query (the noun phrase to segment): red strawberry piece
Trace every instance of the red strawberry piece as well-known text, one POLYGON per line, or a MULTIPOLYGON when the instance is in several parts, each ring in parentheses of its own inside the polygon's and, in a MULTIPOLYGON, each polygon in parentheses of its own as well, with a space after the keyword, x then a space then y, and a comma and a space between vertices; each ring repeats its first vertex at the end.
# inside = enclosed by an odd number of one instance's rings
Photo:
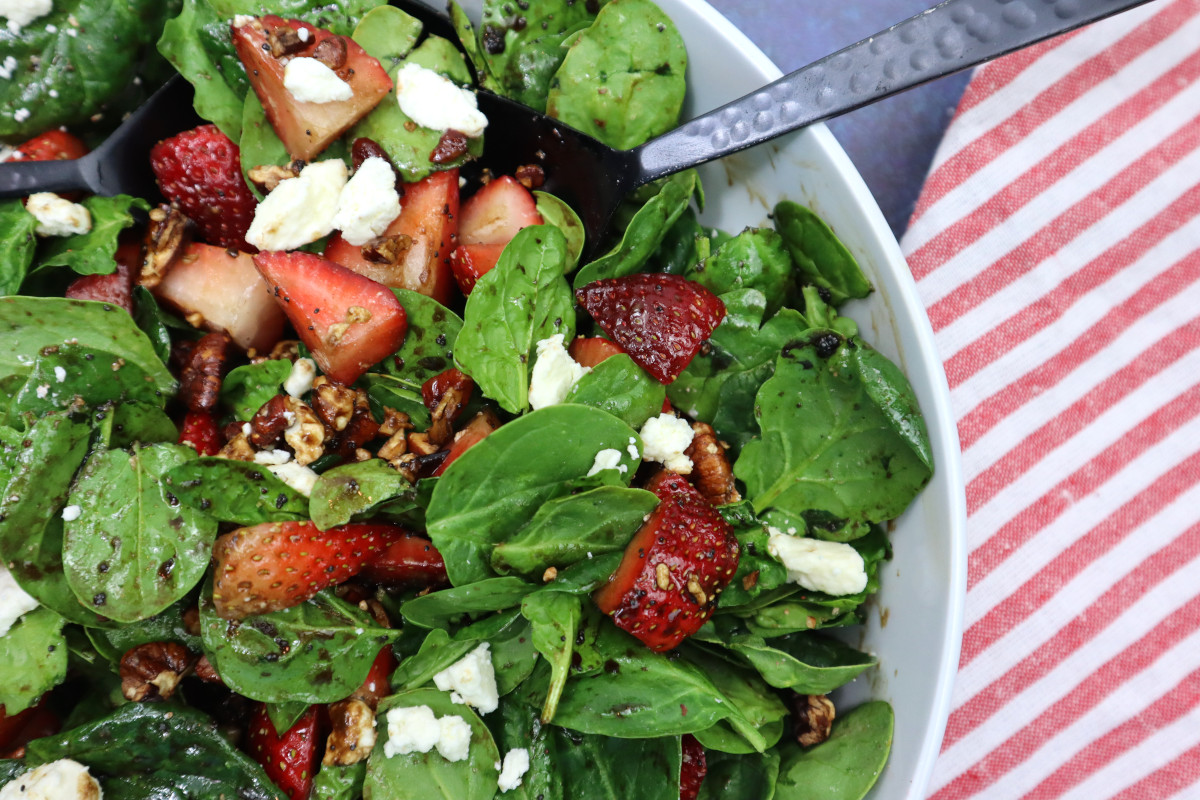
POLYGON ((423 402, 432 413, 449 394, 452 402, 442 413, 452 421, 457 419, 464 407, 469 401, 475 385, 470 377, 455 368, 450 368, 432 377, 422 384, 421 390, 423 402))
POLYGON ((219 537, 214 546, 214 574, 213 601, 218 615, 226 619, 236 619, 290 607, 305 601, 323 589, 345 581, 359 573, 366 564, 376 559, 397 539, 407 534, 403 528, 390 524, 352 523, 320 531, 308 520, 260 524, 235 530, 219 537))
POLYGON ((680 800, 696 800, 702 783, 707 773, 706 757, 704 748, 692 734, 685 734, 681 737, 682 751, 682 762, 680 787, 680 800))
POLYGON ((241 169, 239 147, 214 125, 206 124, 161 141, 150 150, 151 164, 164 197, 178 204, 185 216, 195 222, 204 240, 210 244, 250 252, 257 251, 245 241, 245 234, 252 221, 257 201, 245 183, 241 169))
POLYGON ((679 276, 667 274, 636 274, 629 276, 596 281, 576 291, 577 299, 609 337, 622 347, 634 361, 663 383, 671 383, 688 364, 725 315, 724 303, 702 285, 679 276))
POLYGON ((64 294, 69 299, 98 301, 123 308, 132 315, 133 309, 132 291, 133 287, 133 270, 125 264, 118 262, 116 270, 108 274, 92 274, 78 277, 69 284, 64 294))
POLYGON ((440 475, 456 460, 471 447, 486 437, 496 429, 494 417, 487 413, 483 412, 476 415, 467 426, 457 433, 448 450, 446 457, 434 472, 434 476, 440 475))
POLYGON ((350 697, 361 700, 375 710, 381 700, 391 693, 389 681, 391 675, 398 665, 398 661, 390 644, 380 649, 362 685, 350 697))
POLYGON ((247 745, 250 755, 262 766, 270 779, 292 800, 304 800, 309 797, 318 761, 318 706, 310 706, 282 736, 278 734, 267 712, 266 703, 258 703, 252 716, 247 732, 247 745))
POLYGON ((213 414, 209 411, 188 411, 185 415, 182 423, 178 443, 192 447, 202 456, 209 456, 216 455, 222 447, 222 437, 213 414))
POLYGON ((351 384, 374 364, 394 353, 403 342, 407 331, 407 320, 404 308, 390 289, 345 267, 316 255, 302 252, 267 252, 254 256, 254 263, 271 288, 277 301, 318 364, 330 379, 340 383, 351 384))
POLYGON ((568 350, 570 356, 578 363, 586 367, 594 367, 608 358, 625 352, 620 346, 609 340, 599 337, 576 337, 570 344, 568 350))
POLYGON ((239 26, 231 26, 233 44, 269 121, 292 158, 310 161, 346 130, 373 109, 392 90, 393 82, 378 60, 368 54, 353 40, 295 19, 285 20, 275 15, 268 15, 239 26), (298 100, 285 86, 285 59, 317 58, 349 86, 351 94, 348 99, 325 102, 311 102, 298 100))
POLYGON ((71 160, 80 158, 87 154, 87 149, 81 140, 69 133, 55 129, 36 136, 15 148, 21 155, 17 159, 41 161, 54 160, 71 160))
POLYGON ((728 524, 708 501, 680 475, 662 470, 645 486, 660 498, 659 505, 630 541, 620 564, 607 583, 595 592, 594 599, 601 610, 611 616, 616 624, 656 651, 670 650, 699 629, 715 610, 718 596, 732 578, 738 565, 739 545, 728 524))
POLYGON ((449 260, 458 228, 459 204, 458 169, 435 173, 415 183, 404 184, 400 214, 389 226, 380 239, 397 241, 395 261, 378 254, 385 249, 379 247, 370 259, 363 253, 371 251, 372 244, 357 247, 346 242, 339 233, 330 237, 324 252, 325 257, 389 287, 409 289, 426 295, 442 303, 449 302, 454 282, 449 260))
POLYGON ((450 267, 460 291, 465 295, 470 294, 479 278, 496 266, 506 244, 479 244, 459 245, 450 253, 450 267))
POLYGON ((361 575, 368 580, 379 584, 428 587, 444 585, 448 582, 443 556, 428 539, 411 533, 406 533, 396 539, 381 553, 364 566, 361 575))
POLYGON ((267 283, 259 273, 251 255, 222 247, 192 242, 154 289, 156 297, 178 311, 197 327, 212 331, 226 331, 240 348, 267 352, 281 338, 285 321, 284 312, 278 306, 267 283))
POLYGON ((463 203, 459 221, 459 243, 464 244, 503 244, 508 242, 523 228, 544 223, 536 207, 536 201, 531 192, 512 177, 507 175, 494 178, 463 203))
POLYGON ((53 735, 61 730, 61 721, 58 715, 46 701, 49 695, 45 694, 33 705, 16 714, 10 716, 6 714, 4 706, 0 703, 0 759, 17 759, 24 757, 25 747, 32 740, 53 735))

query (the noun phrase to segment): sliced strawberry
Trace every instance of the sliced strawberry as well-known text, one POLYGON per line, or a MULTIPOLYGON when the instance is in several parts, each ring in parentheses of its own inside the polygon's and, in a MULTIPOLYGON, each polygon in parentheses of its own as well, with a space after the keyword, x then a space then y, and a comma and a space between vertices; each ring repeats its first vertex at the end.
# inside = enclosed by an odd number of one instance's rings
POLYGON ((481 244, 459 245, 450 254, 450 267, 460 291, 465 295, 470 294, 479 278, 495 267, 507 243, 503 244, 481 244))
POLYGON ((366 564, 374 560, 397 539, 407 534, 403 528, 391 524, 351 523, 320 532, 309 520, 260 524, 235 530, 219 537, 214 546, 214 577, 213 597, 215 609, 222 618, 235 619, 289 607, 305 601, 321 590, 349 579, 360 572, 366 564))
POLYGON ((87 275, 78 277, 69 284, 65 292, 67 298, 102 302, 123 308, 132 315, 133 309, 132 289, 134 271, 126 264, 118 262, 117 268, 113 273, 87 275))
POLYGON ((214 125, 207 124, 158 142, 150 151, 151 165, 163 196, 179 206, 183 213, 196 224, 203 239, 210 244, 251 252, 256 250, 245 241, 245 234, 253 219, 257 201, 245 183, 241 168, 239 147, 214 125))
POLYGON ((88 152, 86 147, 80 139, 69 133, 55 129, 38 135, 20 145, 15 149, 22 155, 18 158, 26 160, 44 161, 51 160, 71 160, 81 158, 88 152))
POLYGON ((736 572, 740 549, 731 528, 709 502, 680 475, 665 470, 655 475, 646 487, 660 498, 660 504, 632 538, 616 571, 593 596, 600 610, 612 616, 616 624, 656 651, 670 650, 698 630, 715 611, 717 598, 736 572))
POLYGON ((671 383, 689 363, 726 314, 723 302, 702 285, 679 276, 668 274, 636 274, 629 276, 596 281, 576 291, 576 298, 608 336, 621 345, 634 361, 663 383, 671 383))
POLYGON ((692 734, 684 734, 681 739, 682 751, 682 762, 680 786, 680 800, 697 800, 701 785, 707 773, 706 755, 703 747, 692 734))
POLYGON ((442 412, 451 422, 456 420, 472 395, 475 384, 470 377, 455 368, 450 368, 427 380, 421 387, 422 399, 429 410, 433 413, 448 395, 453 402, 442 412))
POLYGON ((445 304, 450 299, 454 281, 448 261, 458 229, 459 200, 458 169, 433 174, 417 182, 404 185, 400 214, 385 231, 381 239, 399 238, 398 255, 393 262, 377 254, 374 261, 363 254, 371 251, 371 244, 360 247, 349 244, 337 233, 330 238, 324 252, 325 257, 389 287, 414 290, 445 304))
POLYGON ((269 717, 265 703, 258 703, 247 728, 247 748, 251 756, 262 766, 270 779, 292 800, 304 800, 309 797, 318 761, 319 718, 317 705, 310 706, 289 730, 280 737, 269 717))
POLYGON ((496 429, 494 418, 486 412, 481 412, 464 428, 456 434, 445 459, 434 472, 434 476, 441 475, 449 465, 475 444, 487 436, 496 429))
POLYGON ((153 290, 158 298, 179 312, 196 327, 212 331, 225 330, 239 347, 266 352, 281 338, 286 318, 276 303, 267 284, 257 270, 251 255, 224 248, 192 242, 188 245, 182 255, 153 290))
POLYGON ((507 175, 493 179, 463 203, 459 220, 459 242, 466 245, 479 244, 504 244, 511 240, 520 230, 531 225, 543 224, 543 219, 536 209, 536 201, 531 192, 512 177, 507 175))
POLYGON ((188 411, 185 415, 182 423, 178 443, 192 447, 202 456, 209 456, 216 455, 222 448, 222 437, 215 418, 210 411, 188 411))
POLYGON ((302 252, 269 252, 254 256, 254 264, 273 289, 274 295, 321 369, 335 382, 351 384, 373 365, 396 351, 403 342, 407 331, 406 312, 393 292, 379 283, 319 256, 302 252))
POLYGON ((586 367, 594 367, 608 358, 625 352, 620 346, 610 340, 599 337, 576 337, 570 344, 568 350, 570 356, 578 363, 586 367))
POLYGON ((19 759, 25 755, 25 746, 31 741, 58 733, 62 726, 60 717, 46 702, 47 695, 43 695, 36 704, 10 717, 5 715, 3 705, 0 703, 0 759, 19 759))
POLYGON ((311 160, 346 130, 373 109, 393 87, 392 81, 379 61, 365 52, 360 45, 351 39, 294 19, 285 20, 273 14, 231 28, 234 46, 271 125, 293 159, 311 160), (300 57, 317 59, 333 70, 337 77, 349 85, 352 94, 348 99, 325 102, 307 102, 299 100, 284 86, 286 60, 300 57))
POLYGON ((390 644, 380 649, 362 685, 350 697, 361 700, 375 710, 381 700, 391 693, 389 681, 391 675, 398 665, 398 661, 390 644))
POLYGON ((361 573, 362 577, 376 583, 417 587, 423 588, 442 585, 448 582, 443 557, 428 539, 411 533, 406 533, 396 539, 381 553, 365 565, 361 573))

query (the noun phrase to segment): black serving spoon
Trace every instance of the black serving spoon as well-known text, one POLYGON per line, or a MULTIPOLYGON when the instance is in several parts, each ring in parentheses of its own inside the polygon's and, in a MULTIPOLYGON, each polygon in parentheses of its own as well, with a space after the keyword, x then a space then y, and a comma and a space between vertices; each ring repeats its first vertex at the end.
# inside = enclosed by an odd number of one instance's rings
MULTIPOLYGON (((520 166, 538 163, 545 172, 544 189, 562 198, 580 214, 593 250, 621 199, 640 185, 741 150, 1134 7, 1150 0, 949 0, 785 76, 763 88, 690 121, 676 129, 630 150, 615 150, 574 129, 522 105, 486 91, 479 92, 479 106, 490 122, 481 161, 494 173, 510 173, 520 166)), ((36 191, 88 190, 100 194, 156 195, 148 159, 148 148, 159 139, 195 124, 191 88, 177 76, 157 92, 98 149, 77 162, 0 164, 0 197, 18 196, 36 191)), ((416 0, 391 0, 393 4, 420 18, 428 30, 456 43, 457 36, 447 16, 416 0)))

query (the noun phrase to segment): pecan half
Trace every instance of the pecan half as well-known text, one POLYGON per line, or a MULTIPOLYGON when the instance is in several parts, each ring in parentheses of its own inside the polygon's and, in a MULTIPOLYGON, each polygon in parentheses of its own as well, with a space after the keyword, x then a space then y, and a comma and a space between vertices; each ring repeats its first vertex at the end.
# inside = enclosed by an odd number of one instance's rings
POLYGON ((796 694, 792 701, 792 708, 794 716, 794 733, 799 744, 805 747, 810 747, 823 742, 829 737, 835 716, 835 707, 826 695, 808 695, 796 694))
POLYGON ((285 441, 293 450, 297 464, 306 465, 318 460, 324 452, 325 432, 324 425, 311 408, 295 398, 287 396, 283 399, 288 410, 284 414, 290 413, 290 423, 283 433, 285 441))
POLYGON ((172 696, 181 679, 194 665, 199 657, 182 645, 174 642, 152 642, 139 645, 127 651, 122 657, 119 667, 123 694, 126 699, 136 702, 158 698, 166 699, 172 696))
POLYGON ((206 655, 202 655, 195 665, 193 674, 202 681, 209 683, 223 684, 223 681, 212 664, 208 659, 206 655))
POLYGON ((239 433, 228 439, 226 443, 219 452, 217 456, 228 459, 249 462, 254 460, 254 455, 255 451, 245 434, 239 433))
POLYGON ((738 501, 742 498, 736 488, 734 476, 723 446, 719 442, 711 425, 701 422, 692 423, 693 433, 693 440, 684 453, 693 461, 692 479, 696 487, 705 498, 715 506, 724 505, 738 501))
POLYGON ((349 699, 332 703, 328 708, 331 728, 322 762, 326 766, 339 765, 350 765, 365 760, 370 754, 376 742, 375 715, 371 708, 362 700, 349 699))
POLYGON ((319 376, 313 382, 312 408, 319 418, 334 432, 345 430, 354 413, 356 396, 356 390, 343 384, 330 380, 324 376, 319 376))
POLYGON ((273 448, 278 442, 289 425, 288 408, 285 395, 276 395, 261 406, 250 421, 249 443, 259 449, 273 448))
POLYGON ((288 26, 279 26, 270 31, 267 36, 267 41, 270 47, 272 56, 276 58, 296 53, 308 47, 306 41, 302 40, 297 31, 288 26))
POLYGON ((222 331, 206 334, 194 345, 187 363, 182 371, 180 395, 190 411, 210 411, 216 406, 221 387, 225 364, 228 359, 232 340, 228 334, 222 331))
POLYGON ((544 170, 540 165, 534 164, 529 164, 518 167, 514 174, 515 179, 526 188, 532 190, 540 188, 545 183, 545 174, 544 170))
POLYGON ((284 180, 297 177, 305 165, 303 160, 294 160, 286 165, 260 165, 252 167, 246 175, 259 191, 265 194, 270 193, 284 180))
POLYGON ((138 279, 139 283, 149 289, 153 289, 159 284, 182 254, 191 236, 191 222, 174 204, 163 204, 149 211, 149 222, 144 239, 143 258, 138 279))
POLYGON ((337 70, 345 66, 348 54, 347 44, 343 37, 335 35, 323 40, 314 47, 311 56, 333 70, 337 70))

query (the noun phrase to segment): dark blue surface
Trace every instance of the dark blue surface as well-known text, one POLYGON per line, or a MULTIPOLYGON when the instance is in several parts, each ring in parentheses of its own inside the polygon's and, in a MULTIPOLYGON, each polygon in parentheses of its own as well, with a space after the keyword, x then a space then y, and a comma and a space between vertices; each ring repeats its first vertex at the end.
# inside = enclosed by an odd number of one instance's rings
MULTIPOLYGON (((965 87, 969 73, 959 73, 830 121, 829 127, 855 163, 878 202, 898 238, 906 226, 933 155, 965 87)), ((929 0, 708 0, 715 7, 751 38, 785 73, 791 71, 933 6, 929 0)))

